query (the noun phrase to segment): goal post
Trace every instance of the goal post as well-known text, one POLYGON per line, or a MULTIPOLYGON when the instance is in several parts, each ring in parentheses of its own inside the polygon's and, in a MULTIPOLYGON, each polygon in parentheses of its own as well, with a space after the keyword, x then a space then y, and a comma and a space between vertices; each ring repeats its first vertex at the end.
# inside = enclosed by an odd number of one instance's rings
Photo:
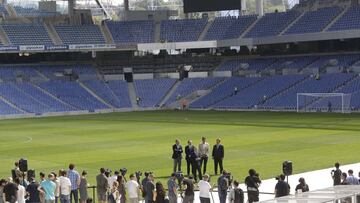
POLYGON ((297 93, 297 112, 329 112, 346 113, 350 113, 351 111, 351 94, 339 93, 297 93))

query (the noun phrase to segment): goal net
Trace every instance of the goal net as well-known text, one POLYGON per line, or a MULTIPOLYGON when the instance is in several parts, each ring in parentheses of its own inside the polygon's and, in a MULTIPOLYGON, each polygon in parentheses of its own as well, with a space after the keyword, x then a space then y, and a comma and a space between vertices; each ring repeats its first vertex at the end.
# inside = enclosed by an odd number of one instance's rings
POLYGON ((350 104, 351 100, 351 94, 337 93, 298 93, 297 96, 297 112, 334 112, 349 113, 351 112, 351 108, 350 104))

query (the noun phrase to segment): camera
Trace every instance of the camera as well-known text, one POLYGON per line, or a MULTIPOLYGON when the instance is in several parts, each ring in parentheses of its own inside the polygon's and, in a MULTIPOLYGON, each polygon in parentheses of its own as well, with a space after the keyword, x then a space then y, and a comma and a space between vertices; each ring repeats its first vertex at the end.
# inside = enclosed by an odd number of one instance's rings
POLYGON ((153 174, 153 172, 146 172, 145 170, 144 174, 146 178, 147 177, 151 174, 153 174))
POLYGON ((105 171, 105 175, 106 177, 110 177, 111 172, 112 173, 111 169, 106 169, 105 171))
POLYGON ((225 177, 228 181, 228 182, 230 186, 233 180, 233 175, 232 177, 231 172, 227 172, 225 175, 225 177))
POLYGON ((126 168, 122 168, 121 167, 120 172, 123 177, 125 177, 126 173, 127 173, 127 169, 126 168))
POLYGON ((136 173, 135 171, 135 176, 136 176, 138 183, 140 180, 141 175, 142 177, 142 172, 141 171, 137 171, 136 173))
POLYGON ((180 171, 179 171, 175 173, 175 176, 179 183, 181 183, 183 181, 184 177, 183 173, 180 171))

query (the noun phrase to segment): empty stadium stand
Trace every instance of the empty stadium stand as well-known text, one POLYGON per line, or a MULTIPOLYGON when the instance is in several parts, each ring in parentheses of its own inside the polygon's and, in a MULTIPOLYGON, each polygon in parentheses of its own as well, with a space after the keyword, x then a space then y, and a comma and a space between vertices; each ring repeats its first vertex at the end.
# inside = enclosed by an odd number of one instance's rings
POLYGON ((160 39, 164 41, 171 42, 197 41, 208 20, 207 18, 204 18, 200 19, 192 19, 170 20, 166 20, 161 22, 161 28, 160 39))
POLYGON ((52 45, 53 43, 46 30, 44 26, 40 24, 29 24, 17 25, 3 24, 2 27, 7 35, 9 40, 12 45, 52 45))
POLYGON ((64 44, 104 44, 106 43, 103 35, 100 29, 97 25, 93 25, 71 26, 64 26, 56 25, 58 26, 54 26, 56 31, 64 44))
POLYGON ((154 41, 154 22, 152 21, 106 21, 106 24, 116 44, 117 43, 150 43, 154 41))

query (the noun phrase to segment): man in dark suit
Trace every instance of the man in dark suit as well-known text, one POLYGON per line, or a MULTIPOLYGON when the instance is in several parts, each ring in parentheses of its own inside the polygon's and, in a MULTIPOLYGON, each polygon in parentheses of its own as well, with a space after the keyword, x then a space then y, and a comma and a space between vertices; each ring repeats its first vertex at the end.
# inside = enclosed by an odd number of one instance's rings
POLYGON ((224 150, 224 146, 220 143, 221 141, 219 137, 216 141, 216 144, 213 146, 212 157, 214 160, 215 171, 215 175, 217 175, 218 166, 219 164, 220 169, 220 173, 224 172, 223 171, 223 166, 224 150))
POLYGON ((181 171, 181 166, 182 156, 183 150, 181 144, 180 145, 180 140, 176 139, 175 142, 175 143, 172 147, 173 151, 172 158, 174 161, 173 171, 174 173, 178 171, 181 171))
POLYGON ((193 162, 193 160, 195 152, 195 148, 192 144, 192 140, 188 140, 188 144, 185 148, 185 152, 187 165, 187 176, 191 175, 190 174, 190 167, 192 166, 193 162))

